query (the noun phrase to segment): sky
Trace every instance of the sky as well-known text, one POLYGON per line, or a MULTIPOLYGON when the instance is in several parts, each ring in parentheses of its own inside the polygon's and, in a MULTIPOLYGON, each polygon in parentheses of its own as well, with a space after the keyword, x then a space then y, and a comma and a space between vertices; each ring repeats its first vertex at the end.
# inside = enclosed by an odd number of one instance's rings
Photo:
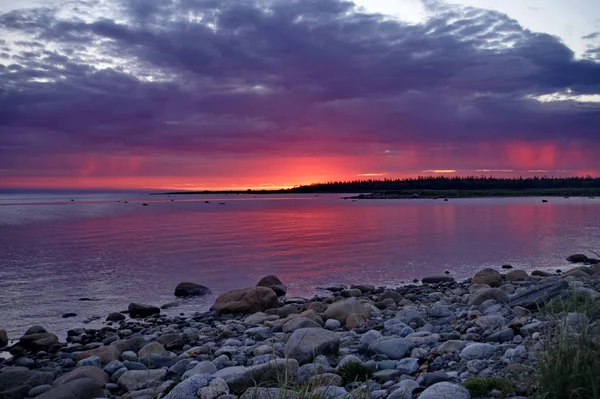
POLYGON ((441 175, 554 176, 600 174, 600 2, 593 0, 355 0, 0 0, 0 188, 155 189, 214 189, 279 188, 325 181, 441 175))

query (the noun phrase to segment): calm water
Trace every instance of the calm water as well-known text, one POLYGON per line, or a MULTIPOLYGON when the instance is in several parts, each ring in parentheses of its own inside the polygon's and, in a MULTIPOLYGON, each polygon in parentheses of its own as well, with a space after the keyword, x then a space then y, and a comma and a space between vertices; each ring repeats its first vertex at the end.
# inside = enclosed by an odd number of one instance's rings
POLYGON ((393 286, 413 279, 449 271, 457 278, 469 277, 475 270, 488 266, 499 267, 506 262, 525 269, 565 267, 565 256, 575 252, 600 249, 600 199, 578 198, 552 198, 549 203, 541 203, 541 198, 452 199, 448 202, 430 199, 349 201, 337 195, 277 196, 192 196, 166 197, 131 195, 0 195, 0 328, 6 328, 12 337, 19 335, 31 324, 40 323, 60 334, 91 316, 106 316, 110 311, 124 310, 131 301, 160 305, 174 301, 173 290, 180 281, 197 282, 212 288, 213 296, 182 301, 179 307, 168 310, 169 314, 206 310, 213 302, 215 295, 226 290, 254 285, 262 275, 274 273, 289 287, 289 294, 309 297, 315 294, 315 287, 328 283, 368 283, 393 286), (59 317, 65 312, 75 312, 79 316, 69 319, 59 317), (82 296, 100 300, 92 302, 78 301, 82 296))

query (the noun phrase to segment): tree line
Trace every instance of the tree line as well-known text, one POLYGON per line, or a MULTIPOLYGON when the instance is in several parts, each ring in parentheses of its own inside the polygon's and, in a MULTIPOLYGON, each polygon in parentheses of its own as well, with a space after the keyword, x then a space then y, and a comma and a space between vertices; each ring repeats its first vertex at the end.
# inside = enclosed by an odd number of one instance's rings
POLYGON ((587 176, 583 177, 548 177, 544 176, 507 178, 488 176, 420 176, 415 178, 395 179, 373 179, 342 181, 332 181, 307 185, 293 188, 289 191, 300 193, 319 192, 361 192, 384 191, 422 190, 525 190, 548 189, 581 189, 600 188, 600 177, 587 176))

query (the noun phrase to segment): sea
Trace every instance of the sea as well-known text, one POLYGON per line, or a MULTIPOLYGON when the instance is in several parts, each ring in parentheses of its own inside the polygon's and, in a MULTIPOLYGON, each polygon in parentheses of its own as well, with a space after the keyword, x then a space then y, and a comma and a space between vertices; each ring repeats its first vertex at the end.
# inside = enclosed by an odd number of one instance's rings
POLYGON ((29 193, 0 193, 0 328, 7 330, 10 338, 17 338, 30 326, 40 324, 64 339, 68 329, 78 327, 97 328, 110 312, 125 310, 130 302, 158 305, 176 302, 178 306, 162 311, 168 314, 190 315, 208 310, 217 295, 225 291, 255 285, 260 278, 269 274, 276 274, 288 288, 288 295, 308 298, 324 294, 318 287, 334 283, 362 283, 394 287, 428 276, 448 274, 458 279, 466 278, 485 266, 500 269, 505 264, 528 271, 536 269, 551 271, 568 268, 565 258, 570 254, 600 252, 600 198, 547 198, 548 202, 539 197, 509 198, 394 199, 352 200, 345 194, 292 194, 150 195, 146 193, 29 193), (178 299, 173 295, 176 285, 186 280, 210 287, 211 295, 190 299, 178 299), (63 318, 65 313, 76 313, 75 317, 63 318))

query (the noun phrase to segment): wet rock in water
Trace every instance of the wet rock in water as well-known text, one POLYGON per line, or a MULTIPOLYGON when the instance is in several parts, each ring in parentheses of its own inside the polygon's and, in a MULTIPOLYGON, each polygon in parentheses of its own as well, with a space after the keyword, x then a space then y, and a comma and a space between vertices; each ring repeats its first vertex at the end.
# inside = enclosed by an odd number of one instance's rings
POLYGON ((323 354, 330 354, 335 353, 338 349, 340 342, 334 332, 321 328, 302 328, 295 331, 289 338, 285 346, 285 352, 287 357, 295 359, 301 364, 310 362, 317 356, 323 354))
POLYGON ((266 287, 251 287, 249 288, 228 291, 219 295, 211 309, 217 310, 223 313, 249 313, 262 312, 268 309, 275 308, 278 306, 277 294, 270 288, 266 287))
POLYGON ((210 289, 202 285, 190 282, 182 282, 177 285, 174 294, 177 298, 178 297, 201 296, 210 293, 210 289))
POLYGON ((128 309, 130 316, 135 318, 139 317, 142 318, 150 316, 156 314, 160 314, 160 309, 155 306, 136 303, 129 303, 128 309))
POLYGON ((2 348, 8 345, 8 335, 6 330, 0 329, 0 348, 2 348))
POLYGON ((588 257, 586 255, 582 254, 574 254, 567 257, 566 260, 573 263, 581 263, 586 262, 588 261, 588 257))
POLYGON ((491 268, 486 268, 479 271, 473 276, 472 280, 472 284, 486 284, 492 287, 499 287, 502 283, 502 278, 501 274, 497 271, 491 268))
POLYGON ((346 285, 342 284, 328 284, 330 285, 316 287, 319 289, 325 290, 333 292, 338 292, 348 288, 346 285))
POLYGON ((512 269, 513 267, 512 265, 508 264, 504 264, 503 266, 502 264, 502 269, 512 269))
POLYGON ((273 275, 267 275, 259 280, 259 282, 255 285, 258 287, 266 287, 270 288, 275 292, 278 297, 285 296, 287 293, 287 287, 281 282, 277 276, 273 275))
POLYGON ((126 318, 125 315, 122 314, 118 312, 115 312, 111 313, 107 316, 106 321, 118 321, 123 320, 126 318))
POLYGON ((353 284, 349 287, 352 289, 359 289, 363 294, 366 293, 373 291, 375 291, 376 287, 374 285, 366 284, 353 284))
POLYGON ((513 296, 509 302, 510 307, 519 306, 527 309, 531 309, 533 310, 543 306, 548 301, 562 294, 562 291, 568 289, 568 283, 565 281, 557 281, 548 283, 535 285, 536 286, 529 287, 524 291, 513 296))
POLYGON ((430 277, 426 277, 421 280, 423 284, 435 284, 453 282, 455 281, 455 279, 449 276, 428 276, 430 277))
POLYGON ((66 313, 61 316, 63 318, 68 318, 75 317, 78 315, 75 313, 66 313))

